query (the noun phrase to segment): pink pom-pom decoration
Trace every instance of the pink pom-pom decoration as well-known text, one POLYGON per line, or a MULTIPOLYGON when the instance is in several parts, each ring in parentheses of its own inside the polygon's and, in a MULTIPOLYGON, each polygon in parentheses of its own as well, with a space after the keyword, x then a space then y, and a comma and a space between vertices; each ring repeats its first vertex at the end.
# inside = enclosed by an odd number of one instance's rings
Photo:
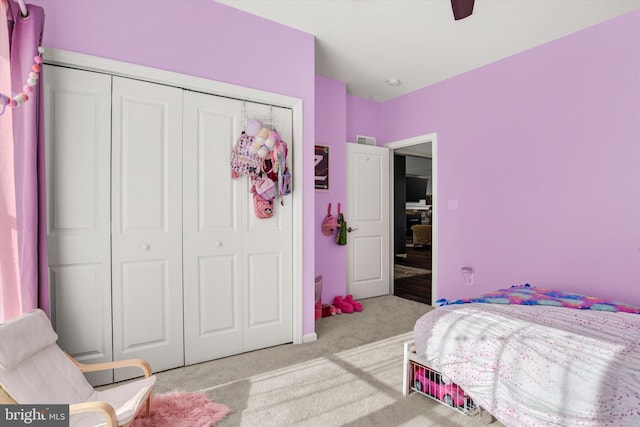
POLYGON ((263 125, 259 120, 255 119, 249 119, 246 124, 246 126, 245 133, 250 136, 255 136, 261 130, 263 125))
MULTIPOLYGON (((41 55, 36 55, 34 58, 34 63, 31 68, 31 70, 23 87, 23 92, 17 94, 13 100, 7 95, 0 93, 0 101, 2 101, 2 108, 0 112, 0 116, 4 113, 6 105, 12 108, 21 106, 29 100, 27 93, 33 93, 33 87, 37 84, 39 77, 39 73, 42 69, 41 65, 43 62, 41 55)), ((37 51, 41 53, 45 50, 41 47, 39 47, 37 51)))

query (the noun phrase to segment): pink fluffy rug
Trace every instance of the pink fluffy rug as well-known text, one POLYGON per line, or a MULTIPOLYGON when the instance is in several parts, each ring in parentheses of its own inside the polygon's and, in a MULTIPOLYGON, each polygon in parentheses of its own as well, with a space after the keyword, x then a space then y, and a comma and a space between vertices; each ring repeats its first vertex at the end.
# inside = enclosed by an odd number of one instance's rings
POLYGON ((131 427, 210 427, 223 418, 232 411, 227 407, 211 401, 206 394, 202 393, 174 392, 162 394, 152 396, 151 416, 147 418, 145 408, 137 417, 131 427))

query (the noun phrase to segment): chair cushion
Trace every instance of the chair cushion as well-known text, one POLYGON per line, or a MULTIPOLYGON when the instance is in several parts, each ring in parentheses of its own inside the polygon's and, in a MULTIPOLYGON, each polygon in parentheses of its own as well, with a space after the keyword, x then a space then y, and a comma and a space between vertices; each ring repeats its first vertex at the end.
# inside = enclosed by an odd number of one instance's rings
POLYGON ((116 412, 118 422, 121 426, 132 420, 150 393, 156 381, 156 375, 151 376, 151 377, 140 379, 111 388, 96 392, 95 400, 106 402, 113 406, 116 412))
POLYGON ((0 324, 0 368, 5 369, 11 369, 17 365, 26 358, 44 348, 56 342, 58 337, 54 331, 49 320, 44 312, 39 309, 34 309, 7 321, 7 322, 0 324))
MULTIPOLYGON (((124 425, 130 422, 144 405, 146 399, 151 392, 156 380, 155 375, 151 377, 132 381, 124 384, 96 392, 87 401, 101 401, 110 404, 116 412, 118 425, 124 425)), ((70 427, 102 427, 106 425, 104 416, 99 413, 83 413, 71 415, 70 420, 70 427)))
POLYGON ((56 344, 52 344, 27 358, 15 367, 11 369, 0 369, 0 384, 16 402, 26 404, 60 404, 79 403, 89 400, 94 392, 93 388, 87 381, 84 375, 56 344))

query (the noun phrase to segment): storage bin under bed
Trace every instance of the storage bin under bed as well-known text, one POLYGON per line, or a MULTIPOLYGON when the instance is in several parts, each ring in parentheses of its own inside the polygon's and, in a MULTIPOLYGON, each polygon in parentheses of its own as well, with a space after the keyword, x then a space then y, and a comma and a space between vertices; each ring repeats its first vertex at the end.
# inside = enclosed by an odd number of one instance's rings
POLYGON ((412 392, 417 392, 466 415, 476 415, 479 410, 474 403, 470 396, 460 387, 449 380, 438 371, 429 367, 422 361, 416 355, 413 342, 408 342, 404 344, 404 360, 403 393, 406 397, 412 392))

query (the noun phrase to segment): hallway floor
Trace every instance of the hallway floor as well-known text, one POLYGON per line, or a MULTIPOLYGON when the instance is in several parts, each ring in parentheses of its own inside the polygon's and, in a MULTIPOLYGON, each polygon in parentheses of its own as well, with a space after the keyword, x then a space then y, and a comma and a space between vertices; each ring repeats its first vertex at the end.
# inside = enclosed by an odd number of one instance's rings
POLYGON ((395 257, 396 266, 394 276, 394 295, 427 304, 431 304, 432 252, 430 246, 422 246, 414 247, 409 244, 406 248, 407 257, 395 257), (403 266, 410 267, 403 270, 403 266))

